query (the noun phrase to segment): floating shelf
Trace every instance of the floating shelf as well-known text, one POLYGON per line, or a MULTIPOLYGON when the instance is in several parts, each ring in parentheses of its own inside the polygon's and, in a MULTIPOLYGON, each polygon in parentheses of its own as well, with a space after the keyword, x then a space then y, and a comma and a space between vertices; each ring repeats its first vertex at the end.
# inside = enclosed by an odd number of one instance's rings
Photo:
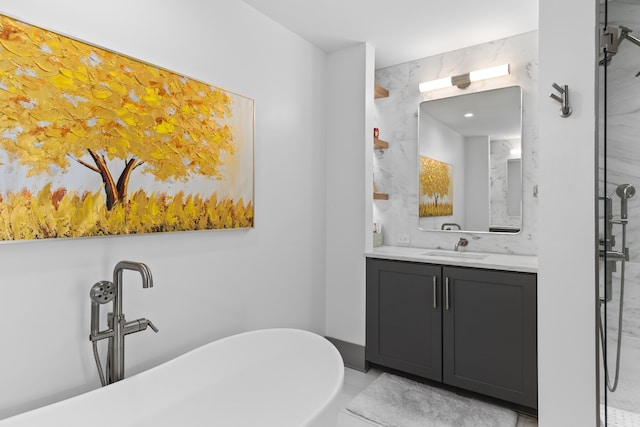
POLYGON ((373 198, 379 200, 387 200, 389 199, 389 195, 385 193, 380 193, 374 192, 373 194, 373 198))
POLYGON ((388 149, 389 147, 389 143, 383 140, 382 140, 375 138, 374 139, 374 149, 377 150, 381 150, 388 149))
POLYGON ((389 96, 389 91, 385 88, 375 83, 374 88, 374 98, 377 99, 381 98, 385 98, 389 96))

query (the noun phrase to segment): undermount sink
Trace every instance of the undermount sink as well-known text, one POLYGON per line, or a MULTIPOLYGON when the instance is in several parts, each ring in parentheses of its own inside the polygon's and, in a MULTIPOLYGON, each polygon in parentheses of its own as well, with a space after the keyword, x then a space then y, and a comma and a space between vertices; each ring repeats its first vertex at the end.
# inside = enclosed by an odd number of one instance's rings
POLYGON ((441 250, 437 251, 435 250, 433 251, 426 252, 421 255, 430 256, 452 258, 469 259, 480 260, 484 259, 490 255, 484 254, 470 253, 450 251, 443 251, 441 250))

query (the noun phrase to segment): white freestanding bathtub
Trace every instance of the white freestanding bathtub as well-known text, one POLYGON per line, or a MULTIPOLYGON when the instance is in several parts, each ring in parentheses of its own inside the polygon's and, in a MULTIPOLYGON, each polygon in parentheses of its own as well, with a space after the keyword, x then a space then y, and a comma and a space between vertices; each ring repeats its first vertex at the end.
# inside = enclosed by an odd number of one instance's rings
POLYGON ((19 426, 63 426, 67 427, 110 426, 154 427, 167 426, 266 427, 333 427, 337 424, 338 402, 344 375, 343 361, 334 346, 322 337, 309 332, 292 329, 265 329, 232 336, 203 346, 154 368, 97 390, 0 421, 0 427, 19 426))

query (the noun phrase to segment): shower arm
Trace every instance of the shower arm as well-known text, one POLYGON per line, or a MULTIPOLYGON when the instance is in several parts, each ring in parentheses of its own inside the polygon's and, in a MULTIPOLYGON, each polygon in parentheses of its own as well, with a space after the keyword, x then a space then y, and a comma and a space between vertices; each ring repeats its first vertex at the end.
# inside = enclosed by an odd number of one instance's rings
POLYGON ((626 39, 638 46, 640 46, 640 39, 630 35, 627 31, 623 30, 620 38, 620 42, 619 43, 624 39, 626 39))

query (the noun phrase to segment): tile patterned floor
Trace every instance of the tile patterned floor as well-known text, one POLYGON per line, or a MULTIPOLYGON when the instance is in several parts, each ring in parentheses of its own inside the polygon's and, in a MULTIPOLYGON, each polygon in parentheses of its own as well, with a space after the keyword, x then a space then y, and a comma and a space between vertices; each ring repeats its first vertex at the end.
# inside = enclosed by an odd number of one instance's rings
MULTIPOLYGON (((367 373, 363 373, 346 367, 345 372, 345 378, 343 390, 340 399, 340 409, 337 427, 364 427, 379 426, 354 415, 347 411, 346 408, 351 401, 374 380, 379 376, 381 372, 375 370, 371 370, 367 373)), ((520 415, 516 427, 538 427, 537 420, 526 416, 520 415)))

